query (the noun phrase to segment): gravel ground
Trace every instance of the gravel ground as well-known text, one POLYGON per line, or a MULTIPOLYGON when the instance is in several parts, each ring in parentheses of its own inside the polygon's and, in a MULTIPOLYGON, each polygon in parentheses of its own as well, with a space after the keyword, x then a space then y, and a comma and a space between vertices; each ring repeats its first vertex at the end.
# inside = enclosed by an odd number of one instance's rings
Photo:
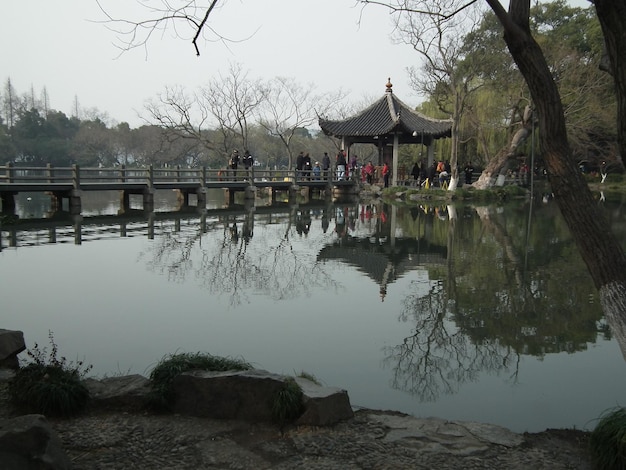
MULTIPOLYGON (((282 470, 303 469, 337 470, 366 469, 488 469, 527 470, 592 469, 587 449, 588 433, 572 430, 549 430, 541 433, 521 435, 521 444, 510 447, 492 444, 479 448, 429 447, 428 451, 415 437, 395 440, 387 439, 390 429, 375 418, 397 413, 359 410, 353 419, 331 427, 298 427, 283 429, 271 424, 252 424, 244 422, 208 419, 166 414, 110 412, 95 412, 71 419, 50 419, 51 424, 58 434, 75 469, 278 469, 282 470)), ((14 414, 7 401, 5 388, 0 385, 0 419, 14 414)))

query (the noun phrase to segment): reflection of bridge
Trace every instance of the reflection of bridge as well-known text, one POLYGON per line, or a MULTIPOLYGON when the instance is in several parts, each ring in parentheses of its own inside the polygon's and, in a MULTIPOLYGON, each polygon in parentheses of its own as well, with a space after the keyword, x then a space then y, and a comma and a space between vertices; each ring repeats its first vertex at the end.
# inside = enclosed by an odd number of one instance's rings
POLYGON ((95 191, 118 190, 122 192, 122 201, 125 208, 129 208, 129 199, 131 194, 143 195, 143 208, 151 211, 154 203, 154 190, 179 190, 188 206, 190 194, 196 196, 198 206, 204 206, 206 202, 206 190, 213 188, 223 189, 227 192, 229 204, 234 203, 234 194, 242 191, 247 199, 255 198, 257 188, 267 188, 274 200, 276 192, 287 191, 291 195, 301 189, 324 191, 350 192, 356 184, 353 180, 338 180, 334 171, 329 172, 322 178, 298 173, 294 170, 259 170, 254 168, 234 170, 213 170, 205 168, 155 168, 151 166, 147 168, 80 168, 77 164, 67 168, 42 167, 20 167, 10 164, 0 167, 0 196, 2 203, 2 212, 13 213, 15 209, 14 196, 21 192, 45 192, 52 195, 54 207, 62 207, 62 199, 69 199, 70 213, 77 214, 81 213, 81 191, 95 191))
POLYGON ((254 224, 254 218, 260 216, 267 217, 268 224, 294 217, 298 210, 321 210, 329 208, 329 203, 319 200, 303 204, 282 203, 278 202, 267 206, 256 206, 252 203, 215 209, 202 209, 190 207, 170 212, 152 212, 140 210, 131 210, 115 215, 104 215, 84 217, 66 212, 55 212, 51 218, 25 219, 18 219, 2 225, 0 232, 0 252, 3 248, 20 246, 72 242, 79 245, 86 241, 136 236, 144 236, 152 240, 155 235, 155 228, 172 227, 175 232, 180 232, 186 227, 198 232, 205 233, 218 226, 244 219, 250 224, 254 224), (7 238, 8 244, 3 241, 2 236, 7 238))

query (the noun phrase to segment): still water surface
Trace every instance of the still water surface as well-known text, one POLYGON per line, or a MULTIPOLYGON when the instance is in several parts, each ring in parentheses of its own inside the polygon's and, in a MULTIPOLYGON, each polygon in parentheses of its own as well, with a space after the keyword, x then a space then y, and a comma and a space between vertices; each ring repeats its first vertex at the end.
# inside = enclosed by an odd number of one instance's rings
MULTIPOLYGON (((118 215, 118 194, 93 195, 83 202, 83 218, 44 225, 48 200, 38 195, 21 195, 17 205, 22 224, 2 227, 0 259, 0 327, 25 331, 27 346, 46 345, 51 330, 63 356, 93 364, 97 376, 131 373, 149 374, 156 361, 168 353, 204 351, 216 355, 242 357, 258 367, 281 374, 312 373, 325 384, 346 389, 354 406, 396 410, 422 417, 434 416, 499 424, 519 432, 558 427, 593 428, 596 418, 607 408, 624 404, 626 368, 622 353, 605 322, 591 280, 554 202, 516 202, 505 205, 399 208, 377 204, 314 201, 297 205, 280 204, 271 210, 259 202, 253 212, 240 205, 224 211, 220 193, 214 193, 205 216, 195 209, 179 212, 171 192, 158 193, 157 212, 118 215)), ((626 230, 623 202, 606 202, 605 206, 615 232, 623 241, 626 230)))

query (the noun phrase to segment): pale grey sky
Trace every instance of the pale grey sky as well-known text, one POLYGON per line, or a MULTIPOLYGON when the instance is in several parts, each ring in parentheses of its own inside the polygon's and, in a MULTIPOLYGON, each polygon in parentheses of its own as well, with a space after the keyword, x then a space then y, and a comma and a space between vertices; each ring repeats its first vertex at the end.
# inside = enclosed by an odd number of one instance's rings
MULTIPOLYGON (((0 38, 2 64, 0 77, 5 85, 8 77, 20 95, 34 90, 37 97, 46 86, 51 108, 72 115, 75 96, 83 109, 97 108, 117 122, 126 121, 134 127, 142 124, 140 117, 147 99, 155 98, 168 85, 180 85, 193 91, 220 73, 226 74, 231 63, 240 63, 252 78, 270 79, 277 76, 292 77, 302 84, 314 83, 318 92, 330 92, 340 88, 348 92, 349 101, 360 102, 365 98, 377 98, 384 93, 387 77, 391 77, 395 93, 409 105, 417 105, 421 100, 409 87, 407 67, 419 65, 420 57, 408 46, 391 42, 392 21, 386 9, 370 6, 363 11, 351 0, 231 0, 212 16, 211 24, 220 33, 233 39, 251 38, 245 41, 226 45, 220 42, 200 43, 201 55, 196 57, 191 41, 173 37, 173 28, 151 39, 147 50, 137 49, 120 54, 114 45, 117 35, 100 22, 106 19, 94 0, 29 0, 27 8, 23 2, 4 0, 0 38)), ((149 16, 130 0, 101 0, 101 4, 117 17, 140 19, 149 16)), ((587 0, 571 0, 571 5, 588 6, 587 0)))

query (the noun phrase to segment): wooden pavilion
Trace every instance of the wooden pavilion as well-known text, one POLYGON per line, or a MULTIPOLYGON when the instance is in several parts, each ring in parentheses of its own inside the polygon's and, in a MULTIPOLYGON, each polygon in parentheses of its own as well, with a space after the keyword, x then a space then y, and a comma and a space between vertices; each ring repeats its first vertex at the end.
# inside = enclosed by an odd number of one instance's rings
POLYGON ((330 120, 319 118, 319 124, 323 132, 327 135, 340 139, 342 147, 349 158, 351 145, 355 143, 367 143, 377 145, 378 151, 379 165, 385 162, 391 163, 392 175, 392 184, 396 186, 398 177, 398 147, 402 144, 421 144, 427 147, 427 153, 428 165, 432 164, 434 159, 433 144, 435 140, 451 136, 452 121, 446 120, 432 119, 410 108, 393 94, 391 81, 388 79, 384 96, 359 113, 344 120, 330 120))

